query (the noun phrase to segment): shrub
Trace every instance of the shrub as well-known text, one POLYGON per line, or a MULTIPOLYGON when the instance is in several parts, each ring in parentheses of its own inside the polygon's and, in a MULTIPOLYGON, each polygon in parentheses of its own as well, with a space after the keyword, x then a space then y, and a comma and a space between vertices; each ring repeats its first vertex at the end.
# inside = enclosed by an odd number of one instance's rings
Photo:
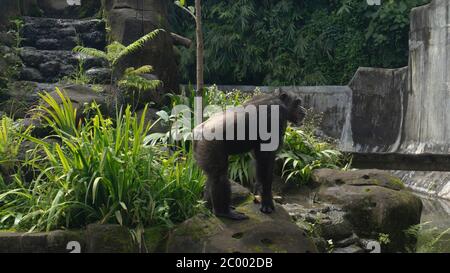
POLYGON ((15 122, 7 116, 3 116, 0 120, 0 174, 8 174, 13 171, 14 167, 18 165, 18 161, 17 157, 19 152, 20 146, 25 139, 20 134, 28 134, 30 128, 24 128, 20 124, 15 122))
POLYGON ((83 124, 75 125, 75 112, 71 106, 71 102, 59 92, 63 102, 60 106, 48 93, 41 96, 51 106, 43 108, 47 116, 46 121, 53 129, 59 141, 50 143, 28 136, 27 138, 35 142, 42 153, 36 153, 35 158, 26 163, 41 171, 28 186, 17 175, 12 183, 0 191, 0 224, 8 228, 35 230, 50 230, 63 227, 79 227, 93 222, 108 223, 117 223, 131 227, 142 228, 147 226, 160 225, 168 226, 192 216, 202 208, 200 201, 204 178, 194 163, 191 152, 181 151, 172 154, 158 146, 148 145, 144 141, 150 127, 144 122, 145 110, 141 117, 132 114, 130 107, 119 112, 115 121, 104 117, 98 107, 94 105, 96 113, 83 124))

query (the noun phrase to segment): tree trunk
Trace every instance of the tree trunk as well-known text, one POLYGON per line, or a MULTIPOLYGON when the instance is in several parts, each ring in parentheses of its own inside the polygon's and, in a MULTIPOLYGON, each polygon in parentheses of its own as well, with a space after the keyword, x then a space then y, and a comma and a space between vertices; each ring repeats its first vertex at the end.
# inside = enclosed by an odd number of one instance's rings
POLYGON ((204 47, 203 42, 202 21, 201 0, 195 0, 195 5, 196 25, 196 29, 197 51, 197 64, 196 68, 197 76, 197 91, 196 95, 198 96, 202 96, 203 94, 204 82, 204 75, 203 77, 204 69, 204 47))

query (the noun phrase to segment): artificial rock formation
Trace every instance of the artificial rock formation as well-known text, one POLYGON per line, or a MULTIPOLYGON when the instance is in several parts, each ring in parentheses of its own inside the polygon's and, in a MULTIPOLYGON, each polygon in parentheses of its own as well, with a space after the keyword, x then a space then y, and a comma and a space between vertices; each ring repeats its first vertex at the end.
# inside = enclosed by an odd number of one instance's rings
POLYGON ((251 195, 249 191, 236 183, 232 183, 232 204, 251 218, 243 221, 236 221, 218 218, 209 215, 199 214, 187 220, 178 226, 170 233, 166 247, 167 251, 173 253, 316 253, 317 249, 314 243, 305 231, 297 226, 283 207, 277 204, 275 212, 271 214, 266 214, 260 213, 260 204, 254 204, 251 200, 251 195))
POLYGON ((324 202, 342 207, 345 212, 344 219, 349 222, 357 235, 366 238, 378 239, 379 234, 388 234, 390 242, 387 246, 386 251, 405 251, 407 247, 413 246, 415 242, 414 238, 408 237, 405 231, 412 226, 419 224, 422 210, 422 204, 420 199, 405 188, 401 180, 385 171, 373 170, 344 171, 328 169, 322 169, 313 171, 312 180, 319 185, 315 201, 324 202))
POLYGON ((413 153, 450 153, 450 114, 448 110, 450 106, 450 74, 449 70, 450 58, 450 41, 449 37, 450 13, 450 0, 435 0, 427 5, 413 9, 411 13, 409 74, 409 87, 407 101, 407 106, 403 130, 403 141, 401 150, 413 153))
POLYGON ((362 152, 393 152, 419 154, 427 153, 442 154, 450 154, 450 115, 448 111, 450 98, 450 75, 448 66, 450 62, 448 28, 450 21, 450 0, 433 0, 430 4, 415 8, 411 12, 409 67, 393 70, 389 69, 361 68, 356 74, 350 84, 353 96, 349 102, 352 106, 351 117, 348 121, 352 124, 344 129, 343 136, 352 136, 342 141, 344 150, 362 152))
POLYGON ((138 67, 144 65, 152 65, 158 78, 163 81, 164 85, 163 89, 167 92, 177 92, 179 83, 178 68, 175 55, 173 49, 173 40, 170 34, 170 29, 167 17, 167 1, 163 0, 146 0, 142 1, 126 0, 102 0, 103 5, 111 32, 110 32, 112 39, 124 44, 128 45, 143 36, 156 29, 164 29, 165 31, 159 33, 157 37, 153 40, 143 49, 127 57, 124 61, 127 67, 138 67))

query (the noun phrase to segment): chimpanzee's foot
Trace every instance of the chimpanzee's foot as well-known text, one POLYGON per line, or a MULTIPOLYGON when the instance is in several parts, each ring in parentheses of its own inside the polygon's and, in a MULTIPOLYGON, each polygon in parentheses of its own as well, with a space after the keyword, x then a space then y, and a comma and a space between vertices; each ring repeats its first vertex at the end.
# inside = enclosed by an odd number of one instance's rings
POLYGON ((214 214, 218 217, 221 217, 230 219, 235 220, 246 220, 250 218, 243 213, 237 212, 236 210, 232 209, 230 209, 228 213, 216 213, 214 214))
POLYGON ((271 213, 275 210, 275 206, 272 199, 266 200, 263 199, 261 205, 260 211, 266 214, 270 214, 271 213))

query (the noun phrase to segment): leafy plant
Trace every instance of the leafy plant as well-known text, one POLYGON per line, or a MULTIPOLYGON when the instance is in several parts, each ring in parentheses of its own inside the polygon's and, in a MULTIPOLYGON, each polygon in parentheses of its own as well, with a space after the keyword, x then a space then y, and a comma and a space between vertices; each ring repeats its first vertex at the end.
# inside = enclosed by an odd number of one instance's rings
POLYGON ((426 253, 448 253, 449 249, 449 238, 450 228, 445 229, 439 228, 432 224, 434 223, 430 221, 411 226, 411 227, 405 230, 405 234, 410 238, 417 242, 417 247, 413 249, 409 249, 409 252, 426 253))
POLYGON ((254 160, 251 154, 247 153, 248 154, 230 156, 229 161, 228 174, 230 179, 240 183, 244 185, 251 186, 255 182, 256 176, 253 161, 254 160))
POLYGON ((341 164, 342 156, 340 152, 334 149, 332 145, 326 142, 323 142, 317 139, 311 134, 309 134, 299 128, 288 127, 286 131, 284 145, 281 151, 276 158, 282 162, 282 177, 287 181, 293 180, 299 183, 305 183, 309 181, 313 170, 319 168, 338 168, 342 167, 341 164))
POLYGON ((0 120, 0 172, 6 173, 10 173, 14 167, 19 163, 17 157, 19 152, 20 146, 25 139, 20 134, 28 134, 31 128, 25 128, 8 117, 4 115, 0 120))
POLYGON ((389 234, 381 233, 379 233, 378 236, 378 241, 383 245, 387 245, 391 243, 391 242, 389 234))
POLYGON ((73 105, 70 99, 64 95, 62 91, 58 88, 56 88, 56 92, 59 97, 61 102, 56 101, 49 93, 45 92, 39 94, 40 98, 43 100, 44 104, 39 105, 36 112, 38 117, 40 117, 47 122, 47 124, 61 134, 63 133, 70 136, 79 137, 79 132, 80 124, 76 125, 77 109, 73 105))
POLYGON ((65 98, 60 106, 47 94, 41 95, 50 106, 42 109, 48 116, 44 119, 53 129, 59 141, 50 143, 28 136, 26 138, 36 143, 38 152, 27 164, 39 171, 30 184, 25 184, 18 175, 12 183, 0 189, 0 223, 3 227, 32 230, 50 230, 63 227, 79 227, 93 222, 116 223, 141 230, 145 227, 157 225, 170 226, 174 223, 192 216, 203 208, 200 201, 204 177, 194 163, 192 154, 185 150, 172 153, 156 145, 151 145, 144 142, 151 125, 145 123, 145 110, 141 117, 132 114, 130 107, 118 113, 115 122, 103 116, 96 105, 96 113, 82 124, 75 125, 75 114, 70 99, 65 98))
POLYGON ((125 58, 126 57, 136 52, 147 45, 152 40, 163 30, 161 29, 156 29, 127 46, 124 45, 116 41, 110 44, 106 47, 106 51, 102 51, 97 49, 80 46, 75 47, 73 51, 83 54, 104 59, 108 61, 108 64, 111 71, 111 76, 110 83, 113 84, 115 75, 119 74, 118 85, 123 88, 135 90, 139 92, 146 90, 153 90, 162 83, 158 80, 149 80, 142 77, 140 75, 151 72, 153 70, 151 66, 147 65, 136 68, 125 68, 124 71, 119 71, 125 58))
POLYGON ((80 58, 76 69, 71 75, 63 77, 62 81, 65 82, 73 83, 74 84, 85 85, 90 83, 90 80, 88 76, 86 75, 84 67, 84 58, 80 58))
POLYGON ((24 24, 24 22, 21 18, 17 18, 10 21, 13 26, 13 29, 10 31, 14 34, 15 38, 15 48, 18 49, 20 48, 21 44, 24 39, 21 36, 21 32, 23 28, 24 24))

